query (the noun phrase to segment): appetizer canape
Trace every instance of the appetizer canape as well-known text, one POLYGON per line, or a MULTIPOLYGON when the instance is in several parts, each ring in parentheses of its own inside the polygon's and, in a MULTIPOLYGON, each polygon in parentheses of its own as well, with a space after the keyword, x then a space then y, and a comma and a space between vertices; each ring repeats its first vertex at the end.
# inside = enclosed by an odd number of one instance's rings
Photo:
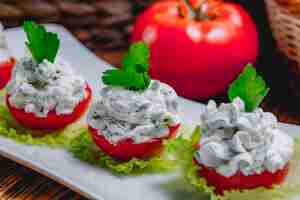
POLYGON ((88 115, 88 121, 89 129, 94 141, 104 153, 118 160, 126 161, 134 158, 141 159, 146 159, 158 154, 162 151, 163 145, 163 141, 176 136, 176 131, 179 127, 177 93, 169 86, 156 80, 151 80, 148 74, 148 70, 149 48, 143 43, 135 43, 130 47, 129 52, 123 61, 123 65, 121 69, 113 69, 104 72, 102 79, 107 86, 101 90, 99 99, 93 105, 88 115))
POLYGON ((7 43, 3 28, 3 26, 0 22, 0 90, 4 88, 10 79, 13 67, 14 67, 15 63, 15 59, 11 56, 7 43))
POLYGON ((85 80, 80 76, 75 74, 69 64, 60 58, 56 58, 60 43, 57 34, 47 31, 43 26, 30 22, 25 22, 23 27, 27 35, 28 40, 26 44, 31 53, 31 56, 24 57, 18 60, 13 72, 12 78, 7 87, 7 94, 6 101, 10 112, 15 119, 22 125, 27 128, 43 130, 54 130, 63 128, 79 119, 84 114, 88 107, 91 99, 91 89, 85 80))
POLYGON ((294 142, 293 138, 281 131, 278 126, 278 122, 275 116, 271 113, 265 112, 260 108, 257 107, 268 92, 264 81, 261 77, 257 77, 255 69, 248 65, 236 81, 234 81, 229 90, 229 98, 232 103, 223 103, 218 107, 214 101, 210 101, 206 107, 205 111, 201 116, 201 121, 200 126, 202 131, 200 140, 194 155, 194 164, 199 166, 198 176, 204 178, 209 186, 213 186, 215 194, 223 195, 225 191, 240 190, 246 190, 260 188, 271 188, 275 185, 282 184, 289 171, 289 163, 292 158, 294 150, 294 142))

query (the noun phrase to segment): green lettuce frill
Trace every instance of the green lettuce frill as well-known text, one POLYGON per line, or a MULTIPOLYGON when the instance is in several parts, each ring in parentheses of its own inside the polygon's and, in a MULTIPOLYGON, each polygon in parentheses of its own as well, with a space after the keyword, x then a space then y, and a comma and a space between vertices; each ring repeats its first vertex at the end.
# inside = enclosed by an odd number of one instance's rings
MULTIPOLYGON (((299 166, 300 156, 300 143, 295 139, 294 154, 293 158, 290 163, 289 174, 283 184, 279 186, 274 186, 273 189, 260 188, 248 190, 234 190, 225 192, 223 196, 215 195, 213 187, 209 186, 204 178, 199 177, 198 172, 201 168, 193 163, 193 156, 196 150, 194 140, 192 139, 177 138, 169 144, 169 150, 173 152, 174 155, 176 155, 176 160, 181 167, 184 176, 187 182, 195 188, 198 192, 205 193, 209 195, 211 200, 252 200, 257 199, 280 200, 288 200, 292 198, 300 195, 300 170, 299 166)), ((196 130, 191 138, 200 138, 200 132, 196 130)))
POLYGON ((99 150, 92 140, 90 134, 86 131, 75 138, 71 140, 70 150, 76 157, 83 161, 85 161, 97 166, 110 169, 113 173, 126 175, 131 174, 138 174, 144 172, 165 172, 176 168, 176 164, 174 160, 168 157, 166 152, 159 155, 148 160, 133 159, 129 161, 123 162, 125 161, 117 161, 112 158, 99 150))
MULTIPOLYGON (((122 174, 124 175, 141 173, 146 172, 164 172, 175 169, 176 165, 175 161, 170 158, 167 152, 161 154, 148 160, 133 159, 127 162, 123 162, 117 161, 99 150, 93 142, 86 126, 79 124, 72 125, 60 131, 52 132, 46 134, 42 132, 29 130, 19 126, 11 116, 8 109, 4 103, 0 103, 0 135, 12 139, 17 142, 20 143, 32 145, 42 145, 54 148, 64 148, 71 152, 74 156, 83 161, 96 165, 100 167, 109 169, 116 174, 122 174)), ((4 95, 4 91, 0 91, 0 102, 4 95)))

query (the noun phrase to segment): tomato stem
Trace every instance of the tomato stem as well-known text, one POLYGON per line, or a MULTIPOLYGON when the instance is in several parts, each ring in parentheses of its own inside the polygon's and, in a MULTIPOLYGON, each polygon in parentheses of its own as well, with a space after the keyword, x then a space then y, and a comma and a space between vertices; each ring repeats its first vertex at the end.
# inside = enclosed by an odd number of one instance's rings
POLYGON ((182 6, 179 5, 179 12, 182 17, 186 17, 186 14, 189 19, 194 19, 196 17, 196 13, 194 9, 189 0, 180 0, 179 1, 180 4, 180 1, 182 1, 184 8, 182 6), (187 10, 187 11, 186 13, 184 9, 185 7, 187 10))
POLYGON ((198 3, 196 10, 197 15, 196 16, 196 20, 200 20, 199 21, 210 19, 210 17, 208 13, 208 0, 199 0, 198 3))
MULTIPOLYGON (((209 2, 211 1, 207 0, 197 0, 196 5, 191 5, 193 4, 189 1, 191 0, 179 0, 179 12, 182 17, 187 17, 190 19, 194 19, 200 21, 207 20, 215 17, 209 14, 209 9, 210 7, 209 2)), ((214 0, 217 1, 219 0, 214 0)))

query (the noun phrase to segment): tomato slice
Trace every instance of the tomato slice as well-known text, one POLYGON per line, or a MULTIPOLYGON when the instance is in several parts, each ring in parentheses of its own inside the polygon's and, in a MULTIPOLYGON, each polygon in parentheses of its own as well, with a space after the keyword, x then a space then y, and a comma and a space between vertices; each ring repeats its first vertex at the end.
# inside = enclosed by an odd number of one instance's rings
POLYGON ((4 88, 9 81, 10 80, 13 68, 16 62, 14 58, 11 58, 10 60, 6 62, 0 63, 0 90, 4 88))
POLYGON ((130 138, 123 140, 115 144, 110 143, 98 130, 91 127, 89 127, 90 132, 94 141, 102 151, 114 158, 118 159, 119 160, 127 161, 133 158, 144 159, 146 159, 158 154, 163 150, 163 141, 164 139, 168 139, 176 137, 177 128, 181 127, 179 123, 178 125, 170 127, 169 128, 169 134, 167 137, 161 138, 154 138, 147 142, 137 144, 130 138))
POLYGON ((262 172, 264 173, 254 175, 246 176, 240 172, 230 177, 226 177, 216 172, 215 169, 207 167, 201 164, 195 160, 193 161, 201 167, 199 174, 200 176, 205 178, 208 184, 215 187, 215 192, 222 195, 226 190, 232 190, 236 189, 240 190, 247 189, 252 189, 260 187, 271 188, 275 185, 281 184, 285 179, 288 173, 289 169, 289 164, 286 164, 284 168, 274 173, 267 171, 262 172))
POLYGON ((7 105, 12 115, 19 123, 25 127, 32 129, 43 130, 49 130, 51 131, 61 129, 74 122, 78 120, 83 116, 87 109, 90 103, 92 96, 92 91, 88 84, 87 85, 85 91, 85 97, 75 108, 73 112, 74 113, 69 114, 57 115, 54 110, 49 112, 47 117, 45 118, 36 117, 35 114, 31 113, 27 113, 22 109, 18 109, 10 105, 10 104, 8 100, 9 96, 8 94, 6 98, 7 105))

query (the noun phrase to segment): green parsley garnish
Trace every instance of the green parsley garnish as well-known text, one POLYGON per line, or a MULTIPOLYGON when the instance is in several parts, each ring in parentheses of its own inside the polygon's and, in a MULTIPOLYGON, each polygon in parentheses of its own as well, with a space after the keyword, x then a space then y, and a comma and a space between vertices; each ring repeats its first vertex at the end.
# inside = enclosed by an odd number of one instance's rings
POLYGON ((29 21, 25 21, 23 25, 23 28, 26 34, 27 38, 26 44, 36 62, 40 63, 45 59, 53 63, 58 52, 60 42, 56 33, 48 32, 45 28, 44 26, 33 23, 35 22, 29 21))
POLYGON ((147 89, 149 87, 151 80, 148 74, 149 64, 149 58, 150 56, 149 49, 145 43, 141 42, 137 42, 132 45, 131 46, 128 53, 123 60, 121 69, 116 69, 108 70, 103 73, 102 80, 106 85, 115 86, 120 86, 130 90, 138 91, 147 89))
POLYGON ((250 64, 248 64, 240 75, 230 86, 228 93, 229 98, 232 102, 236 97, 240 97, 245 103, 246 111, 250 112, 257 108, 269 91, 269 88, 266 87, 266 84, 262 77, 258 75, 254 67, 250 64))

